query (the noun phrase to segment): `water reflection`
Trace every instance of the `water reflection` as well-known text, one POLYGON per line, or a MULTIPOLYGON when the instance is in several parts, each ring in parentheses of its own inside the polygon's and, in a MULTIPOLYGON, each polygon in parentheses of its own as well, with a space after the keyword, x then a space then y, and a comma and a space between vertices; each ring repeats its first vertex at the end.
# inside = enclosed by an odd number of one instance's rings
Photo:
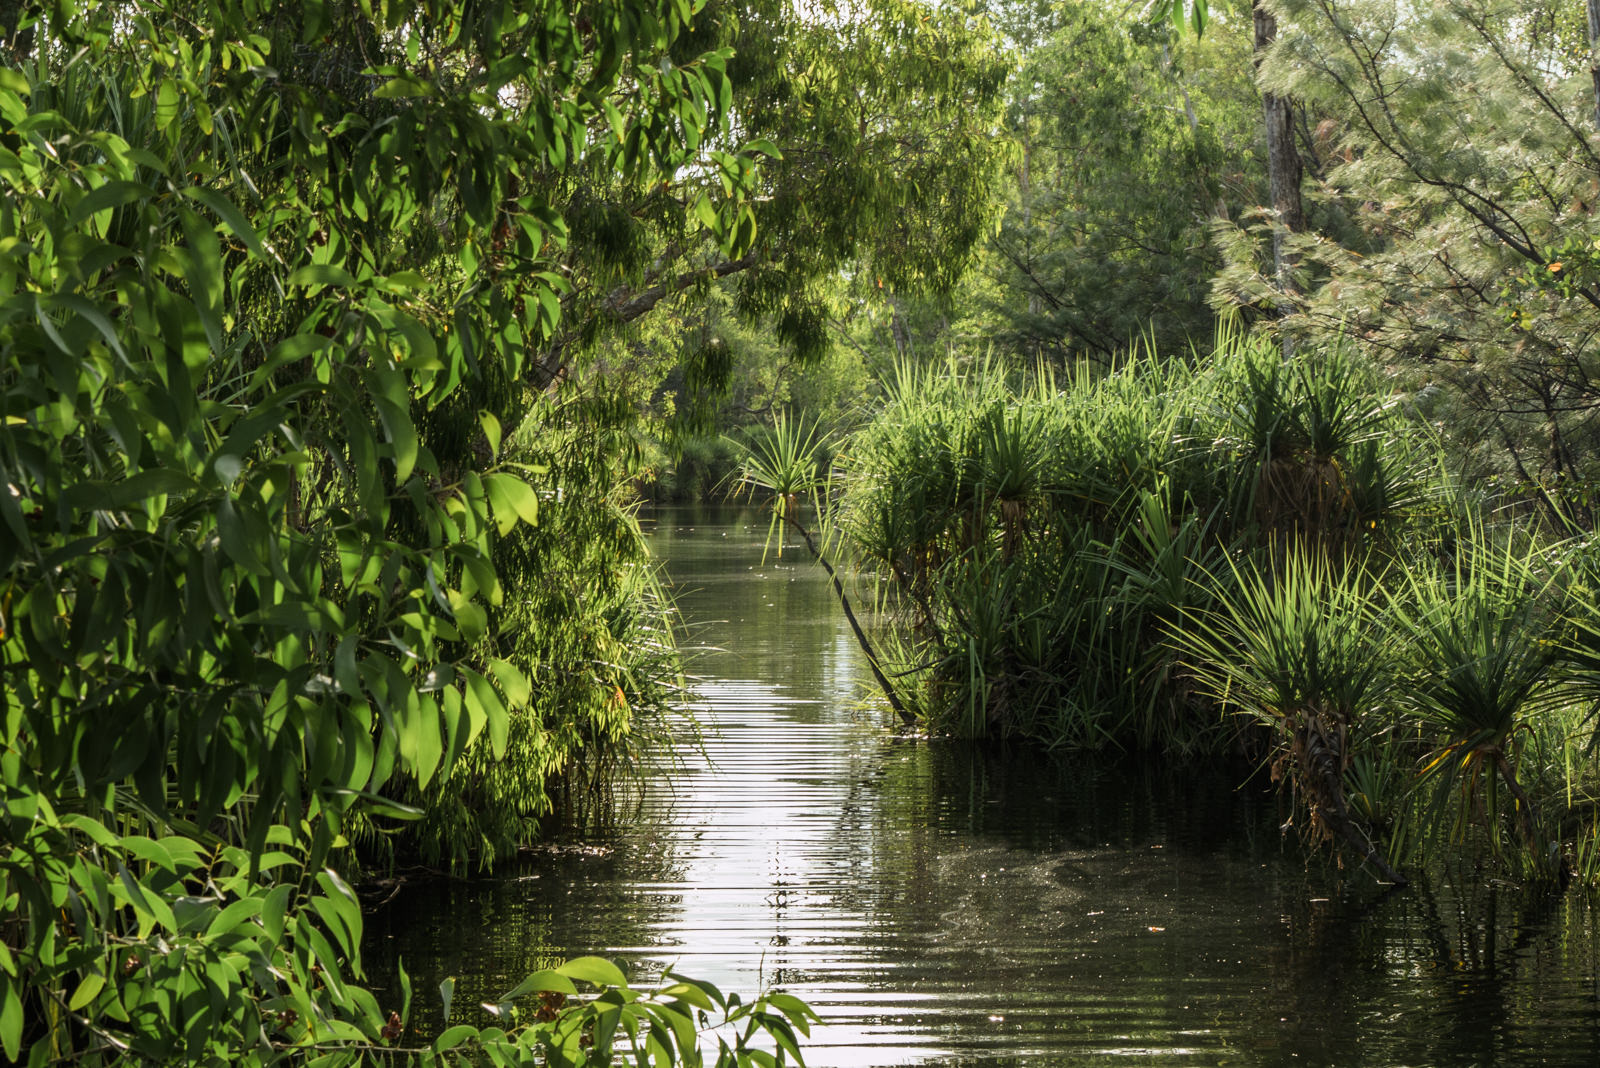
POLYGON ((757 517, 683 513, 663 516, 654 538, 670 564, 682 611, 712 649, 697 660, 706 745, 647 797, 638 818, 598 849, 550 849, 488 883, 440 884, 409 890, 373 922, 379 957, 400 950, 425 997, 445 974, 458 975, 458 1005, 492 998, 549 957, 595 953, 624 959, 643 978, 670 966, 745 993, 775 983, 808 999, 826 1019, 806 1048, 812 1066, 912 1064, 1365 1064, 1496 1065, 1600 1063, 1600 998, 1594 912, 1581 897, 1535 900, 1467 871, 1385 896, 1366 879, 1312 866, 1279 835, 1276 799, 1240 786, 1238 771, 1178 775, 1143 761, 1056 760, 898 739, 855 698, 866 677, 821 576, 800 559, 760 562, 766 525, 757 517))

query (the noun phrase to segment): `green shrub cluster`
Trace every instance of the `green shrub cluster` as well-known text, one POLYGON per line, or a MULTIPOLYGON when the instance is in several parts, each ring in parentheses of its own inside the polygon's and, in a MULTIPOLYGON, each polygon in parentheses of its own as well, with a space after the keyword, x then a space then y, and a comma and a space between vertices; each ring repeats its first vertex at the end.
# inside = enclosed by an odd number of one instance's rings
MULTIPOLYGON (((26 1064, 656 1063, 705 1055, 724 1065, 752 1063, 751 1039, 788 1048, 811 1018, 792 998, 740 1003, 691 982, 641 992, 605 962, 575 961, 517 986, 501 1000, 502 1027, 418 1033, 408 986, 379 992, 364 986, 361 901, 333 865, 356 830, 423 814, 396 796, 440 805, 493 754, 546 776, 558 772, 545 749, 571 754, 624 728, 657 652, 607 659, 643 627, 619 544, 638 545, 626 516, 600 511, 614 449, 561 437, 562 466, 545 456, 549 435, 501 435, 527 417, 559 437, 566 427, 522 405, 535 352, 556 334, 569 284, 549 269, 568 232, 551 199, 563 173, 674 174, 722 120, 726 54, 677 51, 694 5, 625 1, 590 6, 582 22, 558 4, 152 2, 0 5, 0 467, 0 1062, 26 1064), (577 993, 576 980, 605 988, 557 1013, 525 1016, 537 992, 577 993), (574 678, 616 685, 565 721, 574 678), (709 1017, 738 1026, 727 1040, 699 1032, 709 1017)), ((496 849, 506 833, 477 810, 475 833, 496 849)), ((742 180, 726 179, 728 220, 741 219, 742 180)))
POLYGON ((1105 374, 1007 376, 991 365, 902 371, 884 411, 848 448, 837 523, 876 577, 890 620, 882 661, 930 732, 975 739, 1016 737, 1049 747, 1159 749, 1208 760, 1233 751, 1257 756, 1296 800, 1299 826, 1314 840, 1334 840, 1398 881, 1401 865, 1438 855, 1441 844, 1471 839, 1525 869, 1555 877, 1595 873, 1590 794, 1596 779, 1589 740, 1596 663, 1595 555, 1586 543, 1563 540, 1487 510, 1449 476, 1433 434, 1349 348, 1302 353, 1289 360, 1272 344, 1225 334, 1209 356, 1170 360, 1139 354, 1105 374))
POLYGON ((518 701, 509 716, 503 750, 486 734, 468 744, 448 772, 422 787, 409 777, 391 789, 396 797, 423 810, 421 818, 380 837, 368 825, 357 839, 369 863, 383 860, 392 842, 395 857, 460 871, 475 863, 484 868, 536 840, 546 819, 572 824, 603 815, 611 794, 637 768, 644 745, 669 728, 692 737, 696 726, 688 716, 673 719, 672 700, 682 683, 666 597, 636 520, 624 464, 602 461, 612 448, 596 441, 595 423, 585 418, 566 425, 541 413, 508 441, 508 454, 540 470, 549 487, 538 504, 536 524, 518 526, 496 544, 493 562, 505 588, 501 603, 490 608, 487 635, 460 655, 489 665, 498 682, 514 687, 518 701))
POLYGON ((1411 522, 1424 441, 1354 358, 1341 352, 1320 363, 1285 366, 1274 348, 1243 337, 1227 337, 1210 356, 1170 361, 1143 354, 1100 376, 1083 367, 1063 380, 1044 372, 1014 383, 991 367, 902 372, 884 412, 850 446, 842 525, 854 546, 889 584, 905 620, 904 666, 919 669, 918 699, 931 730, 973 737, 1019 734, 1053 745, 1191 746, 1218 732, 1207 705, 1193 699, 1164 636, 1188 608, 1204 607, 1207 579, 1228 557, 1281 536, 1305 536, 1342 553, 1397 537, 1411 522))

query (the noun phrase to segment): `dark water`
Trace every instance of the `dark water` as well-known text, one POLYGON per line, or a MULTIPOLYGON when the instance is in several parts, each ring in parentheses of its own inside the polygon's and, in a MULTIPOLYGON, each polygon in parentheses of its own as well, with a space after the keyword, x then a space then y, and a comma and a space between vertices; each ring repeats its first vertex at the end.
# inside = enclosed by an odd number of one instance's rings
POLYGON ((880 713, 857 704, 868 677, 822 577, 799 552, 760 565, 766 524, 755 513, 660 512, 654 540, 697 641, 718 647, 697 657, 706 747, 650 791, 629 830, 583 846, 555 847, 490 880, 411 887, 368 924, 375 959, 400 953, 416 981, 423 1024, 439 1010, 427 996, 447 974, 457 977, 457 1005, 489 1000, 550 959, 594 953, 626 961, 640 981, 670 967, 744 993, 776 984, 808 1000, 826 1020, 805 1047, 809 1065, 1225 1065, 1600 1065, 1600 926, 1586 897, 1534 897, 1470 871, 1384 895, 1367 877, 1310 864, 1279 832, 1276 800, 1238 787, 1237 773, 1181 774, 1137 762, 1053 761, 896 739, 880 713))

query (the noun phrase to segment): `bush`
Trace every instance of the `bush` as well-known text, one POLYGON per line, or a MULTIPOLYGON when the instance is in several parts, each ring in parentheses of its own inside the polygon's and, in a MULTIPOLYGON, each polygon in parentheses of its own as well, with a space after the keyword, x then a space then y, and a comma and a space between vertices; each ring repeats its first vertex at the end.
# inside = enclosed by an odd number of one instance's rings
POLYGON ((1320 550, 1348 556, 1401 536, 1420 512, 1421 436, 1379 391, 1377 378, 1343 348, 1285 367, 1276 349, 1249 338, 1225 334, 1210 357, 1163 361, 1146 352, 1099 377, 1082 368, 1062 382, 1043 372, 1013 385, 994 367, 903 372, 886 410, 849 448, 843 522, 855 546, 892 590, 903 613, 904 669, 918 672, 921 709, 931 730, 971 737, 1023 735, 1052 746, 1217 747, 1227 743, 1212 702, 1199 697, 1166 640, 1182 613, 1207 604, 1231 582, 1219 561, 1288 544, 1316 544, 1320 550))

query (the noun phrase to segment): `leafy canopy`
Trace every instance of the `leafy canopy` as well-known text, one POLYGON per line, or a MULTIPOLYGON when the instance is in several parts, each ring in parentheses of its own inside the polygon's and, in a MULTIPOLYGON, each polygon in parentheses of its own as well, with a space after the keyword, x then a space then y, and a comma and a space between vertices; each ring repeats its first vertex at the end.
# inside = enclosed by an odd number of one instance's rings
MULTIPOLYGON (((0 757, 0 1047, 9 1059, 270 1060, 391 1039, 375 997, 359 987, 361 914, 351 889, 325 866, 349 813, 406 815, 378 795, 396 772, 427 785, 481 736, 503 753, 511 713, 530 698, 526 677, 508 661, 468 667, 446 654, 485 635, 503 590, 493 562, 496 542, 538 516, 538 472, 505 459, 497 417, 478 417, 482 454, 436 454, 418 418, 489 375, 516 381, 561 325, 567 281, 555 268, 571 230, 551 199, 558 177, 589 168, 643 179, 705 164, 711 136, 727 119, 726 50, 678 53, 695 5, 641 0, 486 5, 448 0, 277 3, 272 0, 138 0, 29 7, 0 67, 0 527, 0 657, 4 750, 0 757)), ((728 154, 712 232, 736 254, 751 225, 741 201, 751 167, 728 154)))

